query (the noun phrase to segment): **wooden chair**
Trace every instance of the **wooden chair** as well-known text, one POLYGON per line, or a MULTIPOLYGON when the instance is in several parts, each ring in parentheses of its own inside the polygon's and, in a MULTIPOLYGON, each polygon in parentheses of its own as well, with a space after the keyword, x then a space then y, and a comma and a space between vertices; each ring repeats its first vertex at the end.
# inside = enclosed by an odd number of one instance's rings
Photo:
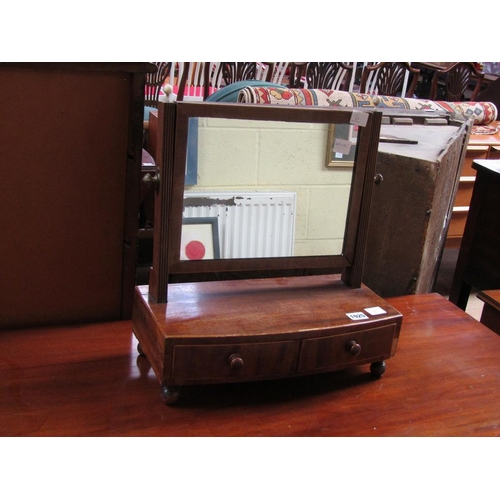
POLYGON ((265 81, 276 84, 281 85, 285 76, 286 71, 289 66, 289 62, 257 62, 257 70, 256 79, 265 81))
POLYGON ((418 81, 420 70, 412 67, 408 62, 381 62, 373 65, 368 64, 364 67, 361 78, 360 87, 360 93, 377 94, 387 96, 397 96, 398 93, 404 97, 413 97, 418 81), (407 91, 405 84, 410 76, 411 81, 407 91))
POLYGON ((157 71, 153 73, 146 73, 145 98, 145 107, 152 107, 157 108, 160 91, 165 82, 170 76, 174 63, 170 62, 154 62, 153 64, 157 67, 157 71))
POLYGON ((456 102, 465 100, 465 94, 471 82, 476 80, 476 84, 470 97, 470 101, 474 101, 480 90, 484 79, 484 73, 480 72, 472 62, 458 62, 443 70, 437 70, 434 75, 432 82, 430 96, 430 100, 442 100, 452 102, 456 102), (440 80, 445 82, 440 86, 440 80))
MULTIPOLYGON (((168 93, 173 94, 172 100, 183 101, 185 95, 195 94, 196 81, 200 79, 199 75, 202 71, 203 63, 177 62, 159 62, 154 64, 158 67, 156 73, 151 73, 147 75, 145 91, 145 107, 152 107, 157 108, 157 103, 160 98, 160 90, 162 89, 168 93), (167 85, 170 85, 170 89, 167 89, 167 85)), ((202 91, 200 91, 200 100, 202 100, 202 91)))
MULTIPOLYGON (((255 80, 261 78, 257 71, 258 67, 256 62, 204 62, 204 99, 206 99, 214 92, 220 88, 236 82, 247 80, 255 80)), ((274 69, 274 63, 265 63, 267 66, 267 71, 263 81, 270 81, 273 75, 274 69)))
MULTIPOLYGON (((180 101, 185 100, 202 101, 221 88, 235 82, 247 80, 255 80, 272 81, 279 84, 282 79, 288 63, 276 63, 268 62, 264 63, 250 62, 182 62, 172 63, 175 67, 175 87, 176 93, 175 100, 180 101)), ((173 74, 169 81, 174 81, 173 74)))
POLYGON ((309 88, 322 89, 345 90, 349 89, 353 66, 346 63, 340 62, 292 62, 290 66, 290 74, 288 86, 291 88, 309 88))
POLYGON ((177 78, 178 86, 176 98, 177 101, 189 100, 194 101, 202 101, 204 98, 204 62, 178 62, 178 73, 177 78))
POLYGON ((157 108, 160 95, 160 90, 168 79, 172 80, 175 72, 176 63, 170 62, 152 62, 151 64, 156 66, 156 71, 152 72, 146 74, 144 93, 144 108, 143 131, 143 148, 147 147, 148 140, 149 114, 153 108, 157 108))
POLYGON ((474 100, 478 102, 493 102, 498 109, 500 109, 500 77, 495 80, 487 84, 487 86, 483 89, 476 95, 474 100))

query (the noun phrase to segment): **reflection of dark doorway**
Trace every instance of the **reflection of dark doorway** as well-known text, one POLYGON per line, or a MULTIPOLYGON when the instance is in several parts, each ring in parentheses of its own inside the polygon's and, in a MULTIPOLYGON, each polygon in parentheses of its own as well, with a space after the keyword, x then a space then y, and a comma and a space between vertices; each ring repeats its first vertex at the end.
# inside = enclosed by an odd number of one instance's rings
MULTIPOLYGON (((150 269, 152 265, 153 245, 153 240, 152 236, 154 216, 154 189, 148 188, 142 187, 147 190, 141 202, 141 207, 139 217, 139 225, 141 230, 139 232, 138 251, 136 273, 136 285, 145 285, 149 283, 149 279, 150 269)), ((197 185, 198 147, 198 118, 190 118, 188 128, 189 132, 188 137, 188 145, 186 161, 186 174, 185 185, 197 185)), ((143 163, 142 174, 148 173, 152 176, 156 175, 156 169, 153 158, 147 152, 143 150, 143 163), (150 168, 145 167, 145 162, 149 162, 150 168)))
POLYGON ((147 285, 149 282, 150 269, 152 265, 153 245, 153 238, 139 238, 138 251, 137 263, 136 272, 136 285, 147 285))

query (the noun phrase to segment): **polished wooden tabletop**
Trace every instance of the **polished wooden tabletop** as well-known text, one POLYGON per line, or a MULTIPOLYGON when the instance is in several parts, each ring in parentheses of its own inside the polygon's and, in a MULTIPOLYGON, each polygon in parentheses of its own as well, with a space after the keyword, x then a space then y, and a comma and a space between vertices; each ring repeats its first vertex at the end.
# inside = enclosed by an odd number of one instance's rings
POLYGON ((364 366, 333 373, 275 381, 185 388, 181 399, 176 406, 166 406, 160 398, 160 387, 147 360, 136 353, 137 344, 128 321, 0 332, 0 434, 4 436, 493 436, 500 435, 500 337, 436 293, 388 299, 404 316, 397 354, 387 361, 387 373, 377 381, 371 378, 368 367, 364 366))
POLYGON ((500 146, 500 121, 495 121, 487 125, 493 129, 496 128, 498 129, 496 133, 479 134, 475 134, 473 129, 469 139, 468 146, 500 146))

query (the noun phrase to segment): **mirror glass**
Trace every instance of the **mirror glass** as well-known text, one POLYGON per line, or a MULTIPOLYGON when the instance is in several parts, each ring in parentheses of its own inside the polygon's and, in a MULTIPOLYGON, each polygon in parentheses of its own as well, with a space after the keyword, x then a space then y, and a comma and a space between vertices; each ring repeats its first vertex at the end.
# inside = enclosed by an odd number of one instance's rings
POLYGON ((353 163, 356 150, 356 127, 348 124, 305 123, 205 117, 190 117, 180 255, 181 260, 225 259, 336 255, 342 255, 353 173, 353 163))

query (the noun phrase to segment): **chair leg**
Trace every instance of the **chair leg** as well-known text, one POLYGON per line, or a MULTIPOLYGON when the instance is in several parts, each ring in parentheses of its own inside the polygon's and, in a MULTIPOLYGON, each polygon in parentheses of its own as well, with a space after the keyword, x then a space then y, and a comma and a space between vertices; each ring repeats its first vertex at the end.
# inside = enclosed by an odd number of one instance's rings
POLYGON ((471 292, 472 286, 464 282, 463 281, 459 287, 452 287, 449 300, 460 308, 465 311, 467 306, 468 300, 471 292))

